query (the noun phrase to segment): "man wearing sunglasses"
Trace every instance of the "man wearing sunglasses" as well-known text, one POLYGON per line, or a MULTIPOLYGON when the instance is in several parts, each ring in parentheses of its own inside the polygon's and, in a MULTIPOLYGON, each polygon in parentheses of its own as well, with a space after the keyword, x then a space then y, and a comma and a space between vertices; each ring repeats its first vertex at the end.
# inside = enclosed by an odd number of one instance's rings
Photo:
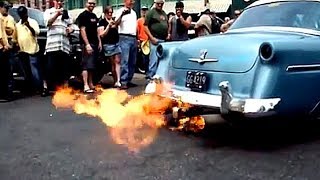
POLYGON ((149 65, 148 70, 146 74, 148 81, 152 79, 156 72, 158 64, 158 58, 156 54, 156 49, 159 44, 160 43, 165 41, 168 37, 168 19, 167 15, 163 10, 164 0, 154 0, 155 6, 149 12, 146 16, 144 25, 145 27, 145 31, 147 34, 151 43, 150 44, 150 48, 149 65))
POLYGON ((96 63, 100 52, 102 48, 101 41, 101 40, 98 34, 98 20, 97 16, 93 13, 93 11, 96 5, 96 1, 94 0, 88 0, 86 6, 86 10, 81 13, 78 17, 79 29, 80 27, 81 40, 84 46, 84 49, 82 61, 82 74, 84 85, 84 93, 92 93, 96 90, 95 89, 93 82, 93 73, 96 68, 96 63))

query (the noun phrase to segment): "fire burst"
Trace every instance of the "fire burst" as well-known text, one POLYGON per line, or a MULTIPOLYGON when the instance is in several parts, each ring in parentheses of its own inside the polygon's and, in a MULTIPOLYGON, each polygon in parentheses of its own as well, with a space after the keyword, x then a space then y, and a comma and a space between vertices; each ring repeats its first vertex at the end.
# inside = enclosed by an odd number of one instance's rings
MULTIPOLYGON (((109 132, 112 138, 115 143, 125 145, 131 151, 137 152, 142 148, 152 143, 156 136, 159 128, 166 125, 165 114, 167 110, 172 108, 173 104, 171 99, 162 97, 157 94, 145 94, 135 97, 131 97, 127 92, 114 89, 106 89, 108 90, 99 89, 99 93, 95 94, 94 98, 90 98, 70 88, 66 87, 67 88, 62 88, 56 91, 52 102, 56 108, 68 108, 73 109, 76 114, 86 114, 100 119, 109 128, 109 132)), ((179 127, 183 127, 188 124, 194 124, 200 120, 198 118, 195 123, 194 118, 192 118, 178 121, 179 127)), ((203 122, 200 126, 204 126, 203 122)))

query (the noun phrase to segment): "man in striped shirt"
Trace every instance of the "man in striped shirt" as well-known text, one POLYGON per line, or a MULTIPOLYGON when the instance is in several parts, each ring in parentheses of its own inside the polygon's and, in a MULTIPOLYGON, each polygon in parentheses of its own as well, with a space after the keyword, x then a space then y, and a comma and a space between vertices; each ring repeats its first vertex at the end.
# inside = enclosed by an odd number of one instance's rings
MULTIPOLYGON (((63 10, 63 4, 64 4, 63 0, 53 0, 54 6, 51 8, 46 10, 44 14, 44 20, 46 25, 48 26, 47 37, 45 52, 48 58, 46 69, 46 73, 44 76, 45 81, 55 88, 54 86, 59 86, 64 84, 67 79, 67 71, 68 73, 67 67, 69 63, 70 44, 68 36, 73 30, 71 27, 72 25, 72 21, 71 17, 66 10, 63 10)), ((48 89, 46 83, 45 83, 43 92, 42 96, 48 95, 48 89)))

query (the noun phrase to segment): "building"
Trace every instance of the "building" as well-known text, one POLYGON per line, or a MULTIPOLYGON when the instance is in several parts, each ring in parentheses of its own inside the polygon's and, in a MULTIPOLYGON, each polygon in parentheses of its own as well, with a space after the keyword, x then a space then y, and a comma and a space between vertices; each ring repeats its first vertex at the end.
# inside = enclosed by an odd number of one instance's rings
POLYGON ((52 0, 51 1, 51 3, 50 0, 20 0, 19 2, 20 4, 24 4, 26 7, 30 7, 32 8, 44 10, 49 7, 50 7, 50 2, 51 4, 52 2, 52 0))
MULTIPOLYGON (((193 16, 195 21, 198 14, 208 8, 212 11, 215 11, 219 17, 233 16, 233 11, 237 9, 243 9, 250 4, 257 0, 184 0, 185 7, 183 11, 187 12, 193 16)), ((85 6, 86 0, 65 0, 65 8, 69 9, 75 18, 76 16, 82 12, 85 6)), ((24 4, 28 7, 44 10, 52 6, 53 0, 19 0, 21 4, 24 4)), ((123 6, 123 0, 97 0, 97 7, 95 8, 95 12, 99 17, 103 11, 103 7, 110 4, 116 9, 123 6)), ((177 0, 166 0, 164 5, 164 9, 167 13, 171 12, 175 12, 175 4, 177 0)), ((151 7, 154 0, 136 0, 136 2, 140 2, 141 5, 145 5, 151 7)), ((136 9, 141 9, 138 5, 136 9)))

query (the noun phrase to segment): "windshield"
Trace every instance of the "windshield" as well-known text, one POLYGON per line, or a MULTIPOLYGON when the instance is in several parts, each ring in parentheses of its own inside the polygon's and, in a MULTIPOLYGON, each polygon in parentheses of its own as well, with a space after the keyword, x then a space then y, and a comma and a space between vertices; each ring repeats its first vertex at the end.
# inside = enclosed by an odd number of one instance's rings
MULTIPOLYGON (((35 9, 28 8, 28 13, 29 17, 37 21, 40 27, 43 28, 45 27, 43 16, 43 12, 39 10, 35 9)), ((9 14, 14 18, 17 23, 20 19, 19 15, 17 13, 17 8, 15 7, 9 9, 9 14)))
POLYGON ((261 5, 247 9, 241 15, 233 24, 230 29, 235 29, 251 27, 266 26, 296 27, 302 28, 306 28, 316 30, 320 30, 320 2, 303 1, 298 2, 280 2, 261 5))

